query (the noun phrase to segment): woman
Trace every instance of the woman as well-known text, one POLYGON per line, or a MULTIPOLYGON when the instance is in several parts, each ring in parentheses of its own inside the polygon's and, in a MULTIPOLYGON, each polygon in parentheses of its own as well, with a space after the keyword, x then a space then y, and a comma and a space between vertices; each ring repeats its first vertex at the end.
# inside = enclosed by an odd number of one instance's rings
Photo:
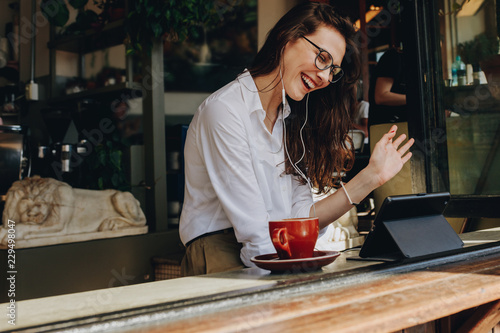
POLYGON ((185 148, 186 192, 180 223, 180 236, 187 249, 181 266, 184 275, 196 275, 253 266, 251 260, 252 256, 276 252, 269 237, 268 220, 294 217, 317 216, 321 229, 337 219, 373 190, 395 175, 412 154, 406 153, 412 144, 412 139, 399 148, 406 137, 402 136, 394 140, 396 128, 392 128, 378 144, 367 167, 345 185, 345 191, 338 191, 313 205, 311 190, 312 185, 321 193, 327 192, 336 185, 340 174, 352 165, 352 152, 347 148, 348 132, 351 122, 350 108, 355 101, 355 86, 358 75, 357 51, 353 39, 354 29, 349 21, 337 15, 331 7, 325 4, 307 2, 291 9, 273 28, 250 69, 206 99, 196 112, 188 131, 185 148))

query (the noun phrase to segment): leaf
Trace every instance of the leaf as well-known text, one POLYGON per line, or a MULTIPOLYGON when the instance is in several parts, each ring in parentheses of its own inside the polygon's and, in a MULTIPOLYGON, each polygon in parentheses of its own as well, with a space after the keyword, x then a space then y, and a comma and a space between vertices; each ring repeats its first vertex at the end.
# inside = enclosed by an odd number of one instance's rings
POLYGON ((119 174, 115 174, 117 173, 113 174, 111 178, 111 182, 114 188, 119 187, 120 183, 120 179, 119 174))
POLYGON ((47 19, 50 23, 56 26, 63 27, 67 22, 69 18, 69 11, 64 0, 42 0, 40 7, 43 14, 47 19))
POLYGON ((121 170, 121 151, 117 150, 111 152, 110 157, 111 164, 118 170, 121 170))
POLYGON ((153 34, 154 37, 160 37, 162 34, 162 28, 158 23, 154 23, 152 26, 153 34))
POLYGON ((106 166, 107 162, 106 164, 106 151, 102 149, 98 151, 97 150, 98 155, 98 159, 101 165, 106 166))

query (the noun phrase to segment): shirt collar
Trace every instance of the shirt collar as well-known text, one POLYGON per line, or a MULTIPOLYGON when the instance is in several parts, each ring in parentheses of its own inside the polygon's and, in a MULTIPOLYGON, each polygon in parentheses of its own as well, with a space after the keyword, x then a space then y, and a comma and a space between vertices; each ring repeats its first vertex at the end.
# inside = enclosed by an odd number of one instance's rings
MULTIPOLYGON (((265 112, 258 94, 258 89, 249 71, 245 68, 244 72, 239 75, 237 79, 241 85, 242 96, 248 111, 252 113, 258 110, 261 110, 265 112)), ((291 111, 288 101, 285 98, 284 117, 288 117, 291 111)))

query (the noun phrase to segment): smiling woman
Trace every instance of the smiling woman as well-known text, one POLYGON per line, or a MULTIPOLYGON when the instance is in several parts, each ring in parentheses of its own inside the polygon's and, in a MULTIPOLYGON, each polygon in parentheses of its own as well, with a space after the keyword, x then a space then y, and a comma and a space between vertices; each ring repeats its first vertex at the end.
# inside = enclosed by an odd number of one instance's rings
MULTIPOLYGON (((285 50, 282 62, 287 64, 287 69, 296 69, 300 71, 300 76, 304 82, 305 91, 294 91, 300 95, 294 96, 293 86, 285 88, 290 98, 294 100, 301 100, 305 94, 317 89, 323 88, 327 86, 331 83, 336 83, 343 77, 343 70, 338 64, 334 64, 334 58, 339 63, 344 56, 346 45, 345 39, 341 34, 337 33, 332 34, 332 29, 323 25, 308 38, 304 36, 289 45, 285 50), (332 52, 331 53, 312 42, 309 38, 316 40, 317 42, 321 41, 322 45, 328 45, 332 52)), ((284 71, 285 82, 290 75, 284 71)), ((292 74, 296 74, 289 70, 292 74)))
POLYGON ((333 64, 333 59, 331 54, 327 51, 319 47, 307 38, 302 37, 318 49, 318 53, 315 59, 315 64, 318 69, 323 70, 330 69, 328 81, 329 80, 330 83, 334 83, 340 80, 343 75, 343 71, 341 67, 337 65, 333 64))
POLYGON ((348 131, 352 121, 351 114, 356 98, 355 88, 359 71, 358 51, 353 39, 355 33, 352 23, 336 12, 327 4, 307 2, 294 7, 282 17, 271 31, 249 70, 240 74, 237 79, 214 93, 201 104, 190 125, 185 142, 185 165, 186 185, 185 198, 179 228, 181 239, 187 247, 182 265, 183 275, 196 275, 253 266, 252 257, 274 252, 268 229, 268 221, 290 218, 317 217, 322 229, 351 209, 354 202, 359 202, 374 189, 393 177, 411 157, 407 152, 414 141, 402 145, 405 135, 395 139, 396 127, 392 128, 378 143, 368 166, 338 191, 313 204, 312 194, 313 186, 322 194, 339 185, 340 175, 349 168, 353 158, 348 131))

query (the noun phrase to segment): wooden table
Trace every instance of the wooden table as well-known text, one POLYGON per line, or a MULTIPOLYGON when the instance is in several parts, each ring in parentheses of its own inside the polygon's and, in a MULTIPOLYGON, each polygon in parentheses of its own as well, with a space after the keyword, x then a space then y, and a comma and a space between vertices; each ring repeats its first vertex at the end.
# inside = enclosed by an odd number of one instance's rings
MULTIPOLYGON (((346 260, 352 253, 345 253, 332 264, 317 272, 294 274, 273 274, 256 268, 192 278, 184 278, 143 284, 143 294, 151 292, 142 305, 131 290, 140 291, 140 287, 134 286, 125 287, 114 294, 116 303, 122 297, 130 302, 128 308, 120 309, 109 306, 107 310, 97 309, 94 315, 79 315, 72 319, 63 320, 65 315, 61 301, 66 296, 65 302, 77 302, 82 299, 80 294, 59 296, 55 298, 25 301, 24 311, 46 304, 48 308, 59 303, 58 321, 50 321, 44 313, 39 316, 47 322, 38 326, 36 332, 53 329, 60 330, 78 328, 79 332, 104 330, 114 328, 120 331, 135 332, 238 332, 243 331, 280 332, 394 332, 409 328, 425 327, 426 332, 435 332, 438 325, 441 332, 489 332, 500 320, 500 228, 486 232, 461 235, 467 246, 492 242, 488 248, 479 248, 452 256, 408 264, 393 264, 346 260), (218 291, 212 293, 203 291, 211 285, 221 284, 218 291), (170 287, 179 291, 177 296, 162 295, 170 287)), ((27 332, 34 325, 26 325, 27 332)))
POLYGON ((484 332, 500 322, 499 302, 500 296, 500 253, 480 258, 411 272, 390 274, 386 276, 352 286, 333 288, 319 288, 315 291, 270 301, 181 320, 164 324, 157 328, 146 330, 150 332, 180 331, 187 332, 230 332, 246 330, 265 332, 392 332, 445 317, 473 307, 487 305, 477 311, 474 315, 484 321, 473 320, 461 332, 472 332, 471 328, 476 327, 478 332, 484 332))

